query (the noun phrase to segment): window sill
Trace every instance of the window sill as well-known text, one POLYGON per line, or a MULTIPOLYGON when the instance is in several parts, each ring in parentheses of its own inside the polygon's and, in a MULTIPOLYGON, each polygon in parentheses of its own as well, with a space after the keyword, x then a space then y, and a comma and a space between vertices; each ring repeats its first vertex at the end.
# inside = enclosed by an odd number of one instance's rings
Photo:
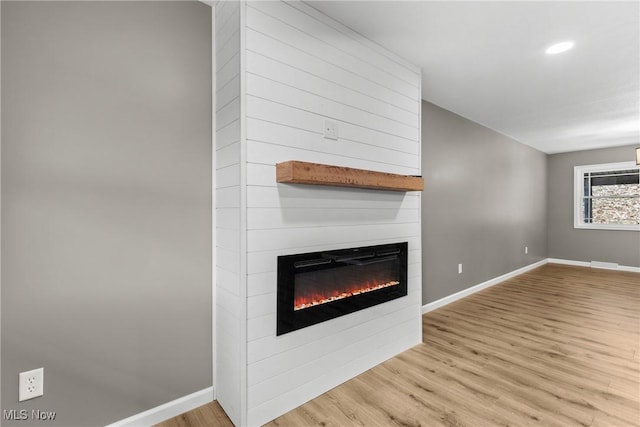
POLYGON ((636 231, 636 232, 640 231, 640 225, 626 225, 604 224, 574 224, 574 229, 597 230, 607 230, 612 231, 610 230, 625 231, 636 231))

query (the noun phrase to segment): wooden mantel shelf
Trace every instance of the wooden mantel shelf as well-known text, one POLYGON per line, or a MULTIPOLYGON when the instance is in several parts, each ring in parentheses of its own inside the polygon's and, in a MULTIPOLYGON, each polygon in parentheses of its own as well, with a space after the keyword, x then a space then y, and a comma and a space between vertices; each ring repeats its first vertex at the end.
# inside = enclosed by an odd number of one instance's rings
POLYGON ((287 161, 276 164, 276 182, 281 183, 304 184, 351 187, 405 192, 410 191, 423 191, 424 185, 422 177, 401 175, 353 168, 296 161, 287 161))

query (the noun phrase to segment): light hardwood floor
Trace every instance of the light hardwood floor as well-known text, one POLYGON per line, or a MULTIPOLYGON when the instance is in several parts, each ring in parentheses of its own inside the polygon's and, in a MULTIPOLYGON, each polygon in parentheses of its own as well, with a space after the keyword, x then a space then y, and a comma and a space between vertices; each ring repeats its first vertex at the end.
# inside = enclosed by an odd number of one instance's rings
MULTIPOLYGON (((578 426, 609 427, 640 426, 640 274, 548 264, 423 316, 423 343, 393 358, 272 421, 268 426, 445 426, 449 427, 508 426, 578 426)), ((164 427, 232 426, 217 403, 210 404, 158 425, 164 427)))

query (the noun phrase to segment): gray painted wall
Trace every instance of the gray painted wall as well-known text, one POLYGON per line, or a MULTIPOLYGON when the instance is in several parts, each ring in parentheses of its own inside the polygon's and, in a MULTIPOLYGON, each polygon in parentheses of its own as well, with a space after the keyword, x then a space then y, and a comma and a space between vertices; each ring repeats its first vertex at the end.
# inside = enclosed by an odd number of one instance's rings
POLYGON ((56 422, 7 422, 3 425, 101 426, 211 386, 211 15, 209 6, 195 2, 2 2, 2 292, 2 409, 38 409, 58 412, 56 422), (19 405, 17 401, 19 371, 45 367, 45 396, 19 405))
POLYGON ((547 245, 546 230, 546 155, 516 141, 432 104, 423 101, 422 124, 422 171, 425 181, 425 190, 422 198, 423 304, 429 303, 488 280, 546 258, 547 245), (463 264, 463 274, 457 272, 458 262, 463 264), (529 253, 525 256, 524 247, 529 247, 529 253))
POLYGON ((627 161, 633 161, 635 157, 635 146, 631 146, 555 154, 548 156, 548 257, 586 262, 595 261, 611 262, 627 266, 640 267, 640 233, 635 231, 601 230, 595 230, 575 229, 573 215, 573 192, 574 166, 627 161))

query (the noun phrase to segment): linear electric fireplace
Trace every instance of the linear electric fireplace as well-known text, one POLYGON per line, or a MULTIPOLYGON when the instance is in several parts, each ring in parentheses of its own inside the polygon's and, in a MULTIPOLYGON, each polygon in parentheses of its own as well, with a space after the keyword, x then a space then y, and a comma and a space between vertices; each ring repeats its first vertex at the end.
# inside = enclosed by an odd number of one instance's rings
POLYGON ((277 307, 277 336, 296 330, 388 301, 407 295, 407 242, 400 243, 282 256, 278 257, 277 307))

